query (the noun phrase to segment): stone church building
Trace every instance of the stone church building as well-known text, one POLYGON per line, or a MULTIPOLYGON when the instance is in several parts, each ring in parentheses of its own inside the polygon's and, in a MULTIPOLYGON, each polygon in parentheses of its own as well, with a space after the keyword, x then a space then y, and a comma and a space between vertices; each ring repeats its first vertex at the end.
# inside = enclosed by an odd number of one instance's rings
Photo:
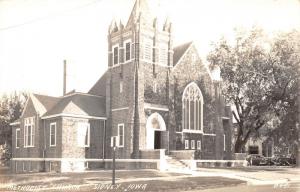
POLYGON ((154 163, 163 158, 167 159, 169 155, 184 159, 201 159, 216 160, 231 159, 231 130, 232 120, 230 107, 226 106, 220 92, 221 82, 220 78, 214 78, 218 73, 218 69, 211 70, 202 63, 193 42, 189 42, 178 46, 173 46, 173 37, 172 24, 167 18, 162 27, 158 25, 157 18, 153 17, 145 0, 136 0, 132 11, 126 24, 113 21, 108 30, 108 69, 104 74, 87 93, 72 92, 59 97, 30 94, 24 110, 20 119, 12 124, 13 138, 13 156, 11 162, 11 168, 13 172, 49 171, 73 171, 103 167, 110 167, 112 150, 111 143, 112 137, 116 137, 116 150, 119 167, 127 165, 140 168, 157 168, 154 163))

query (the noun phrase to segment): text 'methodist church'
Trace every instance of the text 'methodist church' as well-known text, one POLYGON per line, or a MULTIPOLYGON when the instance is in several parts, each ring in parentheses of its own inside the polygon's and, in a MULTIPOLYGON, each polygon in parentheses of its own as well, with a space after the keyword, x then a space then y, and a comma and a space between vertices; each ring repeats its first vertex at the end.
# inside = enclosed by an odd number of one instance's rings
POLYGON ((167 18, 162 27, 158 25, 157 19, 151 16, 146 0, 136 0, 132 11, 126 24, 111 22, 108 33, 108 69, 93 87, 86 93, 73 92, 60 97, 53 97, 35 94, 30 94, 20 119, 12 124, 13 140, 13 156, 11 162, 11 168, 13 172, 55 171, 59 172, 84 170, 111 166, 111 137, 116 136, 118 143, 116 155, 118 167, 153 168, 158 168, 156 163, 171 155, 175 156, 179 159, 199 159, 222 160, 231 158, 231 128, 232 120, 230 107, 226 106, 220 92, 221 80, 212 78, 212 73, 219 72, 209 70, 201 61, 194 44, 190 42, 174 47, 173 42, 172 24, 167 18))

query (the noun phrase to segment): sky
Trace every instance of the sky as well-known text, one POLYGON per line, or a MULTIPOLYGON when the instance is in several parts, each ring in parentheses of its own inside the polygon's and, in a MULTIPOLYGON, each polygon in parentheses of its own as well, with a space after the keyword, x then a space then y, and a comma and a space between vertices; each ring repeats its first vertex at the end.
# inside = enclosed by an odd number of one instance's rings
MULTIPOLYGON (((63 60, 67 59, 67 91, 73 90, 87 92, 97 81, 107 69, 107 37, 108 27, 113 19, 126 23, 135 0, 0 0, 0 94, 16 91, 26 91, 54 96, 61 96, 63 88, 63 60)), ((173 23, 174 35, 174 45, 193 40, 204 63, 207 54, 212 48, 212 42, 216 42, 223 36, 227 38, 233 38, 235 28, 250 29, 254 26, 262 27, 267 33, 272 34, 281 31, 288 31, 294 29, 300 30, 300 0, 294 0, 173 0, 148 0, 149 6, 153 15, 156 15, 162 24, 168 16, 173 23)))

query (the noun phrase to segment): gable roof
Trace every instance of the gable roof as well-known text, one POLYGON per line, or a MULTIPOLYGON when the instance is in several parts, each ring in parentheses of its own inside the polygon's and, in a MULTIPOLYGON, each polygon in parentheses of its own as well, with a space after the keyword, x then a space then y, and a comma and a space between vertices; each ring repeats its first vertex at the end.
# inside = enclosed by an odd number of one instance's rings
POLYGON ((102 76, 95 84, 88 92, 89 94, 101 96, 106 96, 106 84, 107 74, 107 70, 102 76))
POLYGON ((192 42, 188 42, 175 47, 173 50, 174 51, 173 60, 174 66, 176 65, 181 58, 192 44, 194 42, 190 41, 192 42))
POLYGON ((35 94, 30 93, 28 98, 25 104, 25 106, 21 115, 21 117, 27 116, 28 115, 32 115, 37 113, 42 116, 43 115, 56 104, 59 99, 60 98, 48 96, 35 94))
POLYGON ((44 117, 62 114, 69 115, 81 115, 97 117, 105 117, 106 115, 105 97, 102 97, 88 94, 80 93, 73 93, 75 94, 67 95, 61 98, 55 106, 42 117, 44 117))
POLYGON ((44 106, 47 111, 54 107, 55 103, 56 105, 57 103, 60 99, 61 98, 49 96, 36 94, 33 94, 35 98, 39 100, 40 103, 44 106))

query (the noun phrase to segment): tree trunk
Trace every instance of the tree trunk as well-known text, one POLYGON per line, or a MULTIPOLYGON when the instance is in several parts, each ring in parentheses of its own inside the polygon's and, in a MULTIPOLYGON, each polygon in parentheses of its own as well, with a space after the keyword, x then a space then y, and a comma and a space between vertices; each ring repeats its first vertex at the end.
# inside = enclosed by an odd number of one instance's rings
POLYGON ((238 137, 235 143, 234 150, 235 153, 241 153, 242 151, 242 149, 245 143, 241 140, 242 139, 238 137))

